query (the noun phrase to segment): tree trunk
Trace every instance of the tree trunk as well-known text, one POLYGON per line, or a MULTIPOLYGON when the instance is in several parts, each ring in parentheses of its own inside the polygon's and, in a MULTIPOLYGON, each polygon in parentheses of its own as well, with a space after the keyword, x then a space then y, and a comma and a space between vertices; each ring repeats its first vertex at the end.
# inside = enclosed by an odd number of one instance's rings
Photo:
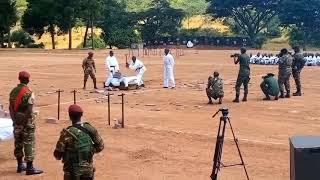
POLYGON ((51 37, 52 47, 52 49, 55 49, 55 33, 54 26, 52 25, 50 25, 49 29, 51 37))
POLYGON ((89 20, 88 20, 86 25, 86 29, 83 42, 83 48, 86 48, 87 46, 87 40, 89 25, 89 20))
POLYGON ((91 36, 92 46, 92 50, 94 50, 94 38, 93 25, 93 19, 91 16, 91 36))
POLYGON ((71 50, 72 48, 72 28, 70 28, 69 31, 69 48, 67 49, 71 50))
POLYGON ((12 48, 11 38, 11 34, 10 29, 9 27, 8 36, 8 48, 12 48))

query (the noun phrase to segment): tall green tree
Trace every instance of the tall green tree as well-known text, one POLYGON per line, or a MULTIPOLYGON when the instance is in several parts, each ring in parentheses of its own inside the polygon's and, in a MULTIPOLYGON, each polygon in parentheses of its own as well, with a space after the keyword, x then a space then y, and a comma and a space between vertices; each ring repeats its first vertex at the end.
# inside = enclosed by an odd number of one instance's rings
MULTIPOLYGON (((86 29, 83 41, 83 47, 87 47, 88 32, 89 26, 91 29, 91 34, 94 34, 93 33, 93 28, 94 24, 96 21, 100 21, 102 18, 103 12, 103 8, 105 4, 106 1, 104 0, 80 0, 79 18, 81 18, 83 22, 84 21, 86 25, 86 29)), ((92 35, 90 36, 93 37, 92 35)))
POLYGON ((145 41, 162 38, 163 37, 167 37, 174 36, 178 34, 181 27, 181 22, 185 15, 183 11, 184 10, 172 8, 167 0, 154 0, 152 1, 153 7, 148 10, 144 12, 140 13, 139 22, 142 38, 145 41))
POLYGON ((279 15, 282 25, 291 27, 291 35, 295 37, 290 38, 293 40, 297 38, 304 47, 309 44, 317 44, 320 37, 320 26, 319 28, 320 20, 320 12, 319 14, 320 6, 320 0, 307 0, 309 1, 301 0, 281 0, 281 6, 286 8, 280 9, 279 15))
POLYGON ((208 0, 210 3, 208 10, 210 14, 217 18, 230 18, 244 31, 246 35, 250 38, 251 42, 255 43, 260 32, 264 30, 268 25, 272 19, 276 16, 280 7, 279 4, 281 0, 221 0, 208 0))
POLYGON ((103 17, 99 24, 99 26, 103 31, 102 35, 104 40, 110 47, 115 46, 119 48, 124 48, 130 46, 130 44, 135 42, 139 39, 137 34, 135 30, 137 22, 136 14, 131 12, 127 12, 125 3, 114 0, 105 0, 106 2, 103 9, 103 17))
POLYGON ((16 1, 12 0, 1 0, 0 3, 0 47, 4 47, 4 39, 5 34, 8 34, 8 41, 9 47, 11 47, 10 38, 10 31, 13 26, 15 26, 16 23, 18 19, 17 15, 16 6, 16 1))
POLYGON ((59 9, 59 13, 57 15, 57 20, 58 18, 57 24, 61 33, 66 34, 68 34, 69 38, 69 43, 68 48, 69 50, 72 49, 72 28, 75 27, 78 17, 79 19, 80 5, 80 1, 78 0, 55 0, 56 6, 57 4, 57 9, 59 9))
POLYGON ((44 33, 49 32, 51 37, 52 49, 55 49, 55 39, 56 31, 55 29, 58 21, 57 17, 57 13, 59 13, 55 0, 28 0, 28 3, 27 8, 22 18, 22 26, 24 30, 33 35, 35 35, 40 39, 44 33))

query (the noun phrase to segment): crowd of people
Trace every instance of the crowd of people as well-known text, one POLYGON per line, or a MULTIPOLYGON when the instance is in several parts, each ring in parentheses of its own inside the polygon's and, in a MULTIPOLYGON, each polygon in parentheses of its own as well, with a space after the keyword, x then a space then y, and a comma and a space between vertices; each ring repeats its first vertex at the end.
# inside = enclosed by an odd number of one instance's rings
MULTIPOLYGON (((250 62, 251 64, 270 65, 277 65, 279 62, 279 54, 276 55, 271 53, 270 54, 266 53, 262 54, 260 53, 255 54, 257 55, 250 55, 250 62)), ((308 66, 320 66, 320 53, 303 53, 303 56, 305 60, 305 65, 308 66)))

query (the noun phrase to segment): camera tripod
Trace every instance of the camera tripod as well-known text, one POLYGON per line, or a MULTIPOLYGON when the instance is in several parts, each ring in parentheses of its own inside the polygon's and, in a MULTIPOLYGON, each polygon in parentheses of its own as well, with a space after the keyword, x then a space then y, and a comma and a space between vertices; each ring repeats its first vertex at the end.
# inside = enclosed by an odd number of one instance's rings
POLYGON ((220 120, 218 132, 216 142, 214 157, 213 162, 213 167, 211 175, 211 180, 217 180, 218 178, 218 174, 220 170, 220 167, 224 167, 243 166, 247 179, 248 180, 249 180, 249 177, 247 171, 239 146, 237 138, 236 138, 232 127, 231 122, 228 116, 228 112, 229 113, 227 108, 222 108, 224 109, 220 109, 211 117, 214 118, 221 110, 222 114, 222 117, 221 115, 220 120), (231 126, 230 127, 233 137, 233 139, 236 145, 239 154, 240 160, 241 158, 241 163, 229 165, 224 165, 221 161, 222 152, 223 148, 224 139, 225 135, 225 131, 227 123, 231 126))

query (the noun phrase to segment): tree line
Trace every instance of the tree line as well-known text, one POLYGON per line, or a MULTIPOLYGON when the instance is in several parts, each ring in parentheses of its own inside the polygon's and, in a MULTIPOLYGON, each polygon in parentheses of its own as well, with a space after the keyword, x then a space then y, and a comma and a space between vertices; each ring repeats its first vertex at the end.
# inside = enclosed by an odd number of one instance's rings
MULTIPOLYGON (((69 38, 69 49, 72 49, 72 29, 75 27, 86 27, 85 34, 83 38, 83 47, 87 47, 89 43, 88 40, 94 41, 96 35, 93 32, 93 27, 102 29, 101 37, 108 46, 116 46, 120 48, 128 47, 131 43, 144 42, 154 39, 159 39, 165 37, 175 37, 187 32, 182 27, 182 20, 200 14, 206 14, 219 19, 224 23, 229 26, 234 34, 248 37, 254 46, 258 47, 265 42, 267 38, 281 35, 281 29, 288 32, 291 45, 298 44, 305 46, 310 45, 320 45, 320 26, 317 25, 320 23, 320 0, 249 0, 245 1, 241 0, 27 0, 27 7, 20 20, 22 29, 26 32, 39 38, 46 33, 50 34, 53 49, 55 49, 55 39, 57 35, 67 34, 69 38)), ((6 41, 11 47, 11 41, 14 36, 10 32, 19 20, 17 9, 16 0, 1 0, 0 5, 0 47, 3 47, 6 41)))

